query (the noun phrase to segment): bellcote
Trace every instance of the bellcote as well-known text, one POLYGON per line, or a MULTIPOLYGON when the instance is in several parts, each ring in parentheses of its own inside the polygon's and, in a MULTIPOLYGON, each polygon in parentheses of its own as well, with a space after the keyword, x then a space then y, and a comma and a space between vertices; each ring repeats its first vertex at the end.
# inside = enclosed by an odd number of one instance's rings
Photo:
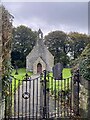
POLYGON ((38 39, 43 39, 43 33, 40 28, 38 31, 38 39))

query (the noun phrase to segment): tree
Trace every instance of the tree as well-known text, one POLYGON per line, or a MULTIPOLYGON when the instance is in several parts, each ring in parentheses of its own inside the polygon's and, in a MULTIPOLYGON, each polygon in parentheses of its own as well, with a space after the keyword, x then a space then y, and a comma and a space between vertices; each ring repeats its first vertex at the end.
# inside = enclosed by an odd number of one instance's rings
MULTIPOLYGON (((13 37, 12 50, 12 54, 11 55, 12 59, 12 63, 17 60, 18 63, 18 60, 20 64, 20 60, 22 64, 23 62, 23 66, 18 66, 20 67, 24 67, 25 65, 26 56, 27 56, 32 49, 35 44, 37 36, 37 32, 34 32, 29 28, 25 26, 22 25, 16 28, 13 28, 13 37)), ((20 65, 19 63, 18 65, 20 65)))
POLYGON ((62 62, 65 66, 69 61, 69 57, 67 55, 67 49, 66 45, 67 45, 68 38, 67 34, 66 34, 62 31, 52 31, 54 32, 50 32, 46 37, 45 35, 45 43, 49 49, 52 54, 54 55, 55 59, 55 63, 60 62, 62 62))
POLYGON ((76 32, 70 32, 68 35, 70 39, 69 46, 69 50, 73 55, 74 59, 79 57, 80 56, 82 52, 85 48, 89 42, 90 40, 89 41, 89 36, 85 34, 83 34, 76 32))
POLYGON ((73 70, 77 69, 78 67, 80 69, 80 73, 86 80, 90 80, 90 42, 85 48, 82 53, 78 58, 74 60, 73 65, 73 70))

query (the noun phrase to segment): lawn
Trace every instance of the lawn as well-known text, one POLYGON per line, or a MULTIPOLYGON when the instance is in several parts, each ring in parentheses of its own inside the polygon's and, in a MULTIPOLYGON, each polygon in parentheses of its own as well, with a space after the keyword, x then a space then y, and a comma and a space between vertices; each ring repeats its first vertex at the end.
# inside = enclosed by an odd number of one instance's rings
POLYGON ((63 77, 64 79, 67 78, 71 77, 71 69, 69 68, 64 68, 63 71, 63 77))
POLYGON ((71 69, 69 68, 64 68, 62 72, 62 75, 63 79, 61 80, 54 80, 52 72, 51 74, 50 72, 48 77, 47 75, 47 80, 50 82, 47 82, 47 89, 48 87, 51 92, 52 94, 55 90, 57 95, 59 91, 64 90, 62 91, 66 91, 70 90, 71 80, 71 69), (50 77, 49 78, 49 76, 50 76, 50 77))
MULTIPOLYGON (((62 73, 63 75, 63 80, 54 80, 53 78, 53 74, 51 73, 49 73, 49 77, 47 77, 47 80, 49 80, 48 84, 47 82, 47 87, 52 91, 56 90, 57 92, 61 90, 68 90, 70 88, 70 84, 71 78, 70 80, 71 74, 71 69, 69 68, 64 68, 62 73)), ((16 81, 14 78, 12 81, 12 90, 14 93, 15 89, 17 89, 19 84, 22 84, 22 81, 25 77, 26 72, 25 68, 21 68, 19 69, 18 70, 18 75, 15 75, 15 72, 17 71, 13 70, 12 75, 12 77, 13 75, 15 79, 16 77, 16 81)), ((32 75, 32 73, 28 72, 28 75, 32 75)))
MULTIPOLYGON (((63 71, 63 80, 54 80, 53 77, 53 73, 48 73, 50 74, 48 78, 48 76, 46 77, 49 82, 47 82, 47 88, 49 88, 51 94, 57 97, 54 98, 58 98, 58 93, 62 90, 66 92, 70 90, 70 86, 71 78, 70 80, 71 74, 71 70, 68 68, 64 68, 63 71)), ((13 105, 14 101, 14 96, 13 96, 16 90, 17 88, 18 90, 18 87, 21 83, 22 85, 22 80, 25 78, 26 70, 24 68, 18 69, 18 75, 15 75, 15 72, 17 71, 13 70, 12 75, 13 76, 14 76, 13 80, 12 81, 12 108, 14 108, 14 103, 13 105), (16 79, 17 80, 14 79, 15 77, 16 79)), ((32 73, 28 72, 28 75, 32 75, 32 73)))
MULTIPOLYGON (((26 72, 25 68, 21 68, 19 69, 18 70, 18 75, 15 75, 16 70, 13 70, 12 72, 12 76, 14 76, 14 78, 12 80, 12 91, 13 93, 16 88, 17 90, 18 85, 21 84, 23 79, 25 78, 26 72)), ((31 75, 33 74, 30 72, 28 72, 29 77, 31 75)))

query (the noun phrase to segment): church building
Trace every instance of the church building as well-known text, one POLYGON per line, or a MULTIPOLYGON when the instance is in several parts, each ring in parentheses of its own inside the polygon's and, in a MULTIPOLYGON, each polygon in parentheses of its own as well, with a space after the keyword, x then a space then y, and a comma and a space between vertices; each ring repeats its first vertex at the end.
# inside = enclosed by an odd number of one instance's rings
POLYGON ((49 51, 47 47, 44 43, 43 34, 41 30, 39 28, 38 32, 38 36, 37 39, 36 44, 33 48, 31 52, 30 52, 26 58, 26 67, 27 71, 30 71, 34 73, 34 74, 41 73, 43 70, 52 71, 52 69, 54 65, 54 57, 49 51))

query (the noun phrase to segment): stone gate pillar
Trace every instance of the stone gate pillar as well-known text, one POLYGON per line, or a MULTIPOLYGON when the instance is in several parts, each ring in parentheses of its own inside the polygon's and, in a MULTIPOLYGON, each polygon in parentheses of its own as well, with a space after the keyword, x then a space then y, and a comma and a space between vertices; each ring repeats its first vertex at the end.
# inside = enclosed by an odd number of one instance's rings
POLYGON ((74 114, 77 116, 79 116, 79 89, 80 91, 79 86, 80 79, 79 74, 79 70, 78 68, 75 72, 74 70, 73 83, 73 106, 74 114))
POLYGON ((88 80, 84 79, 81 75, 80 82, 80 93, 79 91, 80 101, 79 99, 80 103, 80 114, 82 118, 86 118, 90 119, 90 80, 88 80))

